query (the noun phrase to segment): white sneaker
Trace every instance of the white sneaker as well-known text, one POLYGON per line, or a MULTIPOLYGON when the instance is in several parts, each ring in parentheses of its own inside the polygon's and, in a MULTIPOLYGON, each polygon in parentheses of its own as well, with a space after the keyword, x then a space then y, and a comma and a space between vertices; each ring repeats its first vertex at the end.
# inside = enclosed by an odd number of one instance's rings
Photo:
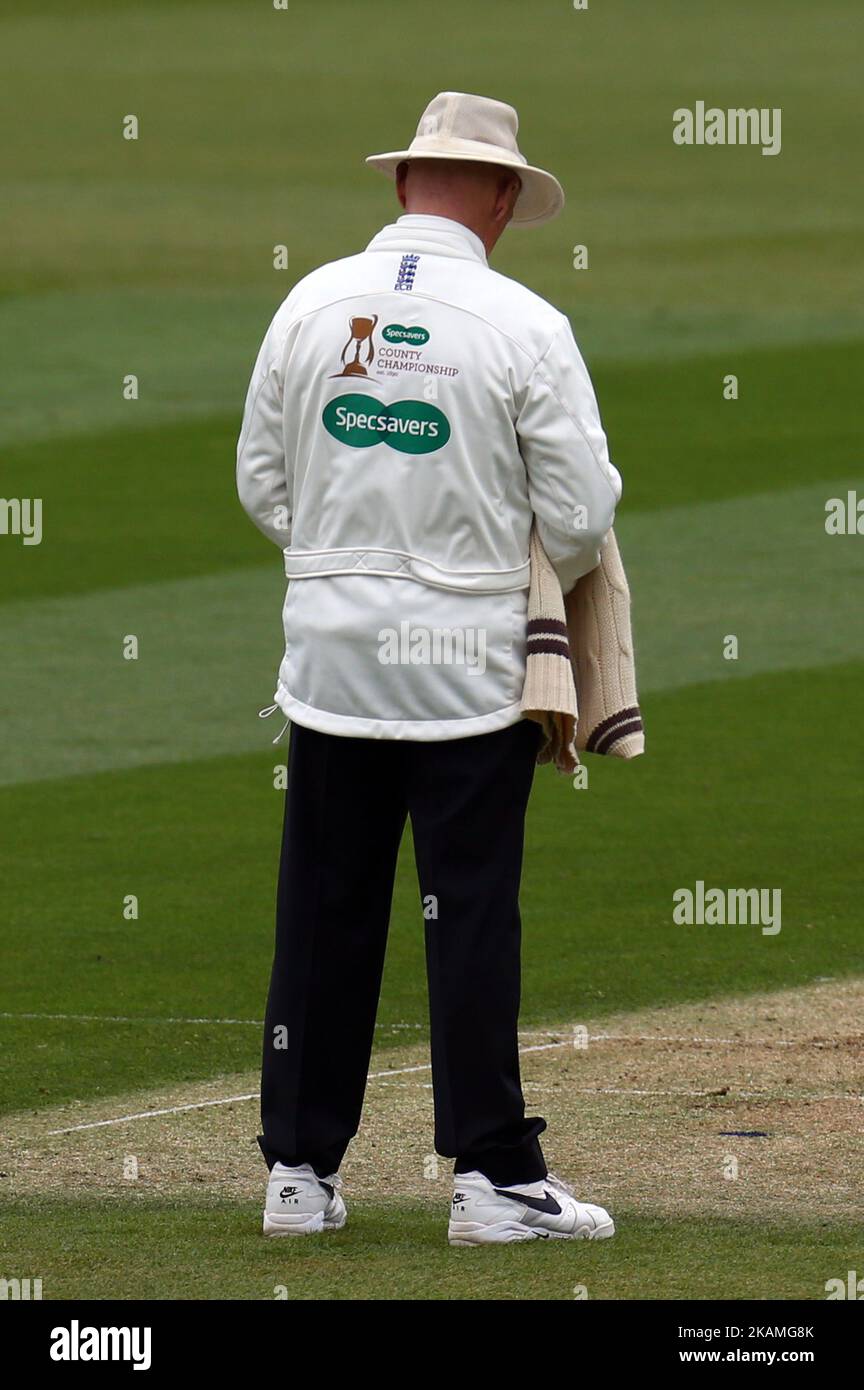
POLYGON ((474 1245, 522 1241, 540 1238, 585 1239, 591 1240, 609 1238, 615 1234, 614 1223, 608 1212, 600 1206, 578 1202, 568 1185, 551 1173, 542 1181, 507 1187, 496 1187, 481 1173, 475 1171, 456 1176, 448 1235, 450 1245, 474 1245))
POLYGON ((263 1233, 268 1236, 301 1235, 342 1228, 346 1221, 346 1207, 341 1195, 341 1180, 337 1174, 320 1180, 308 1163, 291 1169, 277 1161, 270 1172, 263 1223, 263 1233))

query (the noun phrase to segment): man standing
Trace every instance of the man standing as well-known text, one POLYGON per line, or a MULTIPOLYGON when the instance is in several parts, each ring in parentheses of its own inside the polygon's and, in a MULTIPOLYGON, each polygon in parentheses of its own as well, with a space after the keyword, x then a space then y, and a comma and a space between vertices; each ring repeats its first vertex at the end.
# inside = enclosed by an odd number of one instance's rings
POLYGON ((364 252, 318 268, 296 285, 273 318, 253 372, 238 449, 238 491, 251 520, 283 551, 289 585, 283 613, 286 643, 275 700, 292 724, 278 897, 275 956, 265 1023, 261 1148, 271 1170, 264 1219, 267 1234, 304 1234, 345 1224, 338 1167, 359 1122, 372 1045, 398 847, 410 814, 426 928, 436 1150, 456 1160, 449 1237, 453 1244, 497 1243, 541 1237, 600 1238, 615 1232, 607 1211, 581 1202, 547 1170, 539 1141, 545 1120, 524 1115, 517 1040, 520 981, 519 888, 525 815, 540 738, 539 727, 519 715, 525 660, 529 538, 533 520, 564 592, 595 566, 622 487, 608 454, 592 386, 565 316, 523 286, 490 270, 486 259, 509 222, 538 226, 560 212, 564 194, 553 176, 529 165, 518 149, 516 111, 493 99, 445 91, 429 103, 409 149, 370 157, 367 162, 393 177, 405 215, 378 233, 364 252))

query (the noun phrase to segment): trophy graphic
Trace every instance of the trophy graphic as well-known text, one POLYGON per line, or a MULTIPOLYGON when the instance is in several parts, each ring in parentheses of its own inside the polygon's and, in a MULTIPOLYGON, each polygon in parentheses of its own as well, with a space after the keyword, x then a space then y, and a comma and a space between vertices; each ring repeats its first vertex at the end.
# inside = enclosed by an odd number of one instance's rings
POLYGON ((350 317, 349 322, 350 336, 341 353, 341 360, 344 370, 335 376, 368 376, 366 368, 360 361, 361 353, 364 343, 367 344, 366 364, 371 363, 374 356, 373 333, 378 321, 378 314, 371 317, 350 317), (353 342, 355 346, 353 361, 346 363, 346 356, 353 342))

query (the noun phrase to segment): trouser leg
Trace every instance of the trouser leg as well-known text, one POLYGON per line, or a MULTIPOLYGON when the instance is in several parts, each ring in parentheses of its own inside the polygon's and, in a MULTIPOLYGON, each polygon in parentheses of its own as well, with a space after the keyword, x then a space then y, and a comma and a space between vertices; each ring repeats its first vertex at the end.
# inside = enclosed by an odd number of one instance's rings
POLYGON ((338 737, 292 725, 278 891, 275 950, 265 1023, 261 1100, 263 1133, 259 1142, 269 1166, 278 1160, 292 1167, 309 1161, 320 1177, 335 1172, 359 1124, 374 1033, 398 849, 406 817, 400 763, 401 747, 393 742, 338 737))
POLYGON ((542 1117, 525 1118, 518 1053, 521 928, 518 902, 525 817, 540 734, 534 722, 522 721, 499 732, 441 743, 412 745, 408 762, 408 801, 422 898, 432 897, 438 917, 426 917, 426 947, 429 984, 436 1150, 456 1159, 456 1173, 478 1169, 499 1186, 540 1180, 547 1172, 538 1138, 546 1126, 542 1117))

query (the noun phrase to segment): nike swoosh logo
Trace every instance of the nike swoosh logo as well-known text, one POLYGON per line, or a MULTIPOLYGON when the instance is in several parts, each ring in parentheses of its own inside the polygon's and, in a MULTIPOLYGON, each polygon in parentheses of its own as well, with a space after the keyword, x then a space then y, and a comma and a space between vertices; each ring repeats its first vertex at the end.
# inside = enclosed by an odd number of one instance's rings
POLYGON ((534 1210, 554 1215, 561 1214, 561 1208, 556 1199, 545 1189, 543 1198, 508 1191, 497 1188, 493 1188, 497 1194, 505 1198, 516 1201, 534 1210))

